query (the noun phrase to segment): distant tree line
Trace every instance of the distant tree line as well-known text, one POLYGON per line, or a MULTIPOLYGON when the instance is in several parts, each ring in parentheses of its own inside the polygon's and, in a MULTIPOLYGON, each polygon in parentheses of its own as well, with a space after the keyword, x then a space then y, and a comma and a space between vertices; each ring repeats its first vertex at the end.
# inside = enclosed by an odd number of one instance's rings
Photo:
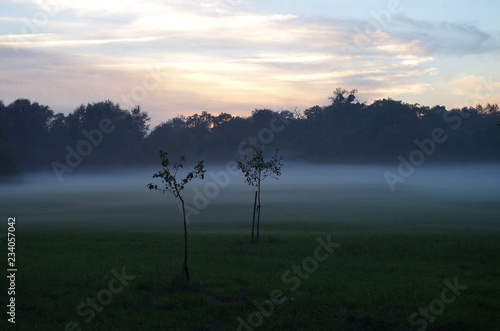
POLYGON ((121 108, 119 104, 108 101, 82 105, 69 114, 56 113, 47 106, 23 98, 6 105, 0 100, 0 175, 11 175, 33 170, 51 170, 55 168, 61 173, 70 173, 81 165, 91 168, 112 165, 136 165, 156 162, 158 150, 166 150, 174 159, 183 155, 189 160, 227 160, 237 158, 241 159, 243 150, 248 150, 258 142, 272 150, 279 148, 286 158, 323 162, 361 163, 378 162, 397 162, 398 155, 405 154, 416 148, 415 141, 430 138, 435 127, 443 129, 446 135, 446 142, 441 144, 428 161, 491 162, 500 161, 500 130, 496 124, 500 119, 499 108, 497 104, 448 110, 442 106, 428 107, 390 99, 377 100, 370 104, 359 102, 356 97, 357 90, 348 91, 336 88, 331 98, 331 104, 323 107, 315 106, 303 111, 256 109, 247 117, 236 116, 226 113, 214 115, 204 111, 190 116, 177 116, 149 130, 149 115, 138 106, 130 110, 121 108))

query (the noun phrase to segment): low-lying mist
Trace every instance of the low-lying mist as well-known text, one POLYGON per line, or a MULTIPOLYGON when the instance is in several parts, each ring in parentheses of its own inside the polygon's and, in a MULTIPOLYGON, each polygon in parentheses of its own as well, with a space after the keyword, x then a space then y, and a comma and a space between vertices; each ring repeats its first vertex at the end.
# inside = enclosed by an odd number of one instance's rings
MULTIPOLYGON (((500 212, 500 178, 497 165, 425 165, 414 169, 412 173, 399 173, 397 165, 339 165, 284 162, 280 179, 267 178, 262 185, 262 215, 265 222, 286 225, 287 222, 305 222, 309 224, 344 224, 368 222, 401 222, 412 223, 427 222, 431 228, 435 222, 447 221, 450 228, 461 225, 463 229, 477 227, 487 230, 497 229, 500 212)), ((25 175, 23 184, 2 184, 0 194, 2 214, 15 216, 36 228, 43 228, 44 224, 58 224, 77 229, 87 222, 99 226, 112 223, 114 228, 124 226, 133 229, 138 224, 143 224, 138 227, 146 231, 151 223, 158 227, 172 220, 166 229, 176 229, 180 215, 178 208, 179 201, 171 195, 148 190, 147 184, 152 182, 161 185, 161 181, 151 177, 160 167, 145 167, 132 169, 104 169, 91 173, 77 172, 67 174, 61 183, 52 173, 34 173, 25 175)), ((248 222, 251 217, 255 188, 246 185, 242 174, 234 171, 234 167, 224 164, 207 164, 205 180, 194 180, 185 187, 184 196, 190 215, 190 221, 193 227, 204 224, 207 231, 211 222, 228 224, 248 222)), ((187 164, 180 176, 192 168, 187 164)))

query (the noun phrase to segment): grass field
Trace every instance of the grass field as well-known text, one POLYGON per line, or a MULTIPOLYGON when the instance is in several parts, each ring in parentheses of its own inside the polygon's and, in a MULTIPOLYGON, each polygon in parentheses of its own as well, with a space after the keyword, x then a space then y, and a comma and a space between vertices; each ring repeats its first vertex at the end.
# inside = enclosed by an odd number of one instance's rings
MULTIPOLYGON (((122 186, 77 185, 54 188, 31 186, 27 190, 13 185, 1 191, 0 213, 6 217, 16 216, 16 312, 16 325, 7 322, 7 315, 0 323, 1 330, 337 330, 498 330, 500 322, 500 207, 498 191, 491 188, 468 187, 466 191, 441 187, 431 190, 416 185, 403 187, 394 195, 379 183, 343 183, 332 187, 327 184, 313 186, 270 185, 263 194, 262 237, 259 244, 249 243, 252 191, 246 186, 234 186, 224 190, 196 215, 191 218, 189 244, 190 283, 180 277, 183 249, 181 217, 174 199, 140 187, 122 186), (329 246, 324 243, 333 242, 340 246, 329 246)), ((3 289, 0 296, 5 308, 9 298, 3 289)), ((0 238, 6 256, 7 250, 4 238, 0 238)), ((188 191, 188 204, 193 201, 188 191)))
MULTIPOLYGON (((316 270, 306 273, 315 267, 309 263, 298 277, 288 273, 283 282, 283 274, 295 265, 301 266, 308 257, 313 257, 318 237, 327 241, 327 235, 264 235, 260 244, 250 244, 246 235, 192 235, 190 239, 190 265, 192 280, 188 285, 178 278, 182 253, 182 239, 177 235, 160 233, 26 232, 19 236, 18 313, 16 326, 18 330, 63 330, 70 321, 78 322, 82 330, 237 330, 237 317, 247 320, 249 315, 258 310, 252 301, 260 303, 270 299, 273 290, 281 290, 286 300, 275 307, 271 315, 264 318, 261 330, 417 330, 409 322, 410 315, 440 298, 445 280, 453 281, 457 277, 459 285, 467 287, 454 301, 444 306, 444 310, 429 326, 429 330, 495 330, 499 325, 500 272, 498 266, 500 234, 331 234, 331 240, 340 244, 325 261, 318 261, 316 270), (109 288, 113 270, 121 274, 125 267, 125 274, 135 277, 98 312, 86 305, 77 312, 77 307, 88 298, 96 298, 101 290, 109 288), (95 317, 90 319, 89 309, 95 311, 95 317)), ((102 303, 107 303, 108 297, 102 296, 102 303)), ((433 311, 441 311, 438 304, 433 311)))

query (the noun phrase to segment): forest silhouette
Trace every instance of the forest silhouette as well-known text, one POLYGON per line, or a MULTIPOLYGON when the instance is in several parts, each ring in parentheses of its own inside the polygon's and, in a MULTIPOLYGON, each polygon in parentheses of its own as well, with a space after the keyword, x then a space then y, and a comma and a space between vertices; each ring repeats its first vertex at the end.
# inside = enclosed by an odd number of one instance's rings
POLYGON ((357 90, 349 91, 337 88, 330 97, 331 103, 327 106, 313 106, 303 111, 291 110, 276 111, 268 109, 255 109, 248 117, 236 116, 226 113, 216 115, 203 111, 190 116, 177 116, 150 129, 150 115, 139 106, 127 110, 109 100, 80 106, 68 114, 56 113, 48 106, 25 99, 19 99, 7 105, 0 101, 0 175, 5 176, 17 175, 26 171, 47 170, 62 174, 71 172, 80 165, 90 168, 103 166, 152 164, 157 160, 158 150, 165 150, 174 158, 183 155, 189 160, 227 161, 233 159, 241 159, 242 150, 257 142, 262 143, 271 150, 278 148, 287 159, 335 163, 396 163, 398 155, 404 155, 417 148, 416 142, 432 137, 432 133, 436 128, 443 129, 447 141, 438 146, 439 152, 429 158, 429 162, 496 162, 500 160, 500 132, 496 123, 500 121, 500 112, 497 104, 491 104, 451 109, 440 106, 429 107, 391 99, 376 100, 370 104, 359 102, 356 97, 357 90))

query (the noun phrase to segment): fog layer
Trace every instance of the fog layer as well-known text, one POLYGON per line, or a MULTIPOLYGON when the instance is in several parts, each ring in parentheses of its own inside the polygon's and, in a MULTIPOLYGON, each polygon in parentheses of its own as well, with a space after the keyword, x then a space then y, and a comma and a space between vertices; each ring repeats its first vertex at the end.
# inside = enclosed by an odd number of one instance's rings
MULTIPOLYGON (((400 176, 397 166, 339 165, 324 165, 286 162, 279 179, 267 178, 262 185, 262 205, 263 229, 286 230, 287 223, 308 224, 307 231, 321 231, 343 227, 360 227, 377 225, 381 229, 396 224, 421 230, 500 230, 500 178, 497 165, 448 165, 419 167, 409 176, 403 176, 391 187, 387 180, 387 172, 400 176)), ((30 174, 25 177, 24 183, 3 185, 0 194, 2 215, 17 217, 23 226, 39 229, 46 228, 83 229, 90 225, 93 229, 153 230, 175 231, 180 228, 179 201, 171 195, 148 190, 146 185, 151 182, 159 184, 152 176, 158 169, 142 168, 131 170, 110 169, 92 174, 69 174, 61 184, 53 174, 30 174)), ((195 180, 186 187, 184 195, 190 215, 190 225, 194 231, 227 231, 245 228, 251 218, 255 188, 245 185, 243 175, 234 171, 234 167, 223 164, 208 164, 205 181, 195 180)))

